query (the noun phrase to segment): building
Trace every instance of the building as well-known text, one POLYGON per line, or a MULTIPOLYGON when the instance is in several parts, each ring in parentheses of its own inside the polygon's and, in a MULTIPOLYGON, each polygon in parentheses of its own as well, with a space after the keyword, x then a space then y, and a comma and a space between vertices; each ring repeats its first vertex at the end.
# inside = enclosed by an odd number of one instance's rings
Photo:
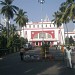
POLYGON ((50 45, 53 45, 62 44, 60 45, 64 44, 64 29, 62 24, 61 27, 57 28, 57 24, 56 26, 53 22, 50 22, 48 18, 45 18, 45 20, 40 22, 29 22, 26 24, 26 28, 25 25, 22 29, 21 33, 21 37, 27 38, 28 39, 28 43, 29 42, 36 46, 37 44, 37 46, 41 46, 43 41, 45 43, 50 43, 50 45))
POLYGON ((75 42, 75 29, 71 32, 65 32, 65 39, 68 35, 69 39, 71 35, 73 39, 75 42))

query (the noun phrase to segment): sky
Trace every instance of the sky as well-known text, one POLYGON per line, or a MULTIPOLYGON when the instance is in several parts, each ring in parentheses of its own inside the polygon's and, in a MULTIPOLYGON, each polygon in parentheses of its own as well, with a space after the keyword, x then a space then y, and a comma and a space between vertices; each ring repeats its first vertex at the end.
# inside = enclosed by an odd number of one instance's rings
POLYGON ((45 3, 41 6, 40 2, 39 4, 38 1, 39 0, 14 0, 13 4, 17 6, 27 12, 28 17, 30 21, 40 21, 41 17, 42 18, 44 19, 46 16, 47 15, 50 19, 51 21, 53 18, 54 11, 55 13, 59 8, 60 4, 66 0, 45 0, 45 3), (42 7, 43 10, 41 12, 41 7, 42 7))
MULTIPOLYGON (((46 15, 49 17, 50 21, 54 18, 53 15, 55 11, 56 13, 57 9, 58 11, 61 3, 67 1, 65 0, 45 0, 45 2, 41 7, 41 4, 37 2, 39 1, 37 0, 14 0, 13 5, 17 6, 22 9, 26 12, 28 13, 26 14, 28 17, 29 21, 38 22, 41 20, 42 17, 43 19, 47 16, 46 15), (42 12, 41 10, 42 7, 42 12)), ((68 25, 68 29, 69 31, 73 31, 74 27, 74 25, 72 22, 67 24, 68 25)), ((63 27, 65 28, 65 26, 63 27)), ((0 1, 1 1, 2 0, 0 0, 0 1)), ((66 30, 67 29, 65 29, 65 30, 66 30)))

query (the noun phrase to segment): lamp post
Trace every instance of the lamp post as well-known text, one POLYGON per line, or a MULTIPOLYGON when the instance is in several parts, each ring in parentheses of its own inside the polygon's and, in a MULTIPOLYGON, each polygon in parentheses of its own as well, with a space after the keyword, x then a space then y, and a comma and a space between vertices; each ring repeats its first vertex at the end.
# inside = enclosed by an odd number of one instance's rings
POLYGON ((45 2, 45 0, 38 0, 38 1, 41 5, 41 16, 42 20, 41 18, 42 26, 42 45, 44 43, 44 39, 43 30, 43 5, 45 2))

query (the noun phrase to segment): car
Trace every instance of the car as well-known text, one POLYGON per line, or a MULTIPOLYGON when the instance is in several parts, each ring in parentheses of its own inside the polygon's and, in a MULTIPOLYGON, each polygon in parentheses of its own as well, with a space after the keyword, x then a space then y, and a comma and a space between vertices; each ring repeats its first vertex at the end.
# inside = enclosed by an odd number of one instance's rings
POLYGON ((29 43, 27 43, 23 45, 24 49, 27 50, 32 50, 32 45, 29 43))

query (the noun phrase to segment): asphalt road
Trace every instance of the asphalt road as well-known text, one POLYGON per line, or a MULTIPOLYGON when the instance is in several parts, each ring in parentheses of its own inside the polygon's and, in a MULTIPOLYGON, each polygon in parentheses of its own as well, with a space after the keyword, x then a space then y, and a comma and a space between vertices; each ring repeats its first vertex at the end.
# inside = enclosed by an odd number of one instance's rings
POLYGON ((75 75, 75 69, 66 68, 65 62, 63 61, 28 61, 30 62, 21 61, 20 58, 19 53, 13 53, 15 54, 10 54, 2 58, 0 58, 0 75, 75 75))

